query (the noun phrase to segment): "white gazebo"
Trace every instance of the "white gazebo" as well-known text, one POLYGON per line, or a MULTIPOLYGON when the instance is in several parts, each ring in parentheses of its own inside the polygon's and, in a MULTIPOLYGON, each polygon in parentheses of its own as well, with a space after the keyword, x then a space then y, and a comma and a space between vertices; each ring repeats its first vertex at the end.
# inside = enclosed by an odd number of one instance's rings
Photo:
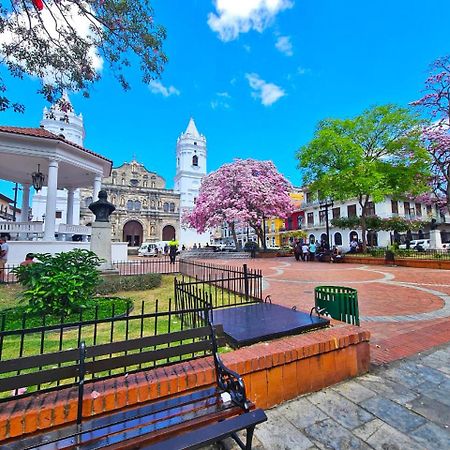
MULTIPOLYGON (((100 190, 102 177, 110 176, 112 161, 77 144, 69 141, 62 133, 58 135, 45 129, 41 124, 41 128, 24 128, 4 126, 0 126, 0 178, 9 181, 18 183, 22 185, 22 194, 21 217, 19 222, 0 222, 0 233, 6 233, 14 237, 14 241, 23 241, 24 247, 29 249, 24 252, 42 251, 33 249, 35 243, 47 243, 48 251, 52 252, 50 248, 55 241, 55 232, 65 230, 77 235, 78 227, 74 225, 73 208, 75 191, 82 187, 93 187, 95 200, 100 190), (43 184, 47 189, 47 196, 45 214, 45 222, 29 222, 30 202, 30 190, 34 180, 41 176, 36 173, 43 175, 43 184), (56 230, 56 212, 57 190, 67 189, 67 223, 59 226, 60 230, 56 230)), ((15 263, 14 258, 9 258, 11 263, 15 263)))

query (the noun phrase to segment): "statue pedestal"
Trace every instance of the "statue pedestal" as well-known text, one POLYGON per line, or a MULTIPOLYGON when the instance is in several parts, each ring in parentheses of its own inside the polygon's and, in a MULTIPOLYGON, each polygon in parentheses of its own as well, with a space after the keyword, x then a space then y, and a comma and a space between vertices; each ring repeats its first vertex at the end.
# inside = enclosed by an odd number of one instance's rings
POLYGON ((430 233, 430 249, 442 249, 442 243, 440 230, 431 230, 430 233))
POLYGON ((112 266, 111 255, 111 224, 108 222, 98 222, 94 221, 92 225, 91 244, 91 251, 97 254, 97 256, 105 261, 100 264, 99 270, 103 272, 112 272, 117 270, 112 266))

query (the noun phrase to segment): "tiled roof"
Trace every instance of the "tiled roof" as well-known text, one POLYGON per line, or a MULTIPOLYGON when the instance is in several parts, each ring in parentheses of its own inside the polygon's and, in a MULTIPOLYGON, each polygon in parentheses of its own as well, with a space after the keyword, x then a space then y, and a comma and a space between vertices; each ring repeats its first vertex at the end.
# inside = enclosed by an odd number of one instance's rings
POLYGON ((82 150, 88 153, 104 160, 112 164, 112 160, 109 159, 99 154, 87 149, 53 133, 43 128, 32 128, 20 127, 0 126, 0 132, 4 132, 9 133, 36 137, 48 139, 57 140, 68 144, 74 147, 82 150))

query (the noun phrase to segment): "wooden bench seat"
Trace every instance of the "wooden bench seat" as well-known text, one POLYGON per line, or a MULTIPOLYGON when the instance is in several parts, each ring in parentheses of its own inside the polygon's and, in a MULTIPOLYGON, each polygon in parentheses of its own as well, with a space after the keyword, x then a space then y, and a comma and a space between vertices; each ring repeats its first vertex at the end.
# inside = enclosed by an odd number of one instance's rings
POLYGON ((78 377, 78 422, 23 437, 15 438, 0 446, 0 450, 19 450, 32 449, 47 450, 66 449, 89 450, 99 449, 122 450, 147 448, 168 450, 194 449, 231 436, 242 449, 250 450, 255 426, 267 420, 265 412, 257 408, 247 399, 242 377, 224 366, 217 352, 216 329, 222 334, 222 327, 209 324, 203 327, 157 336, 87 347, 82 343, 80 348, 56 353, 0 362, 0 373, 11 373, 19 368, 26 369, 64 362, 70 365, 49 368, 36 373, 28 373, 0 379, 0 388, 16 389, 21 386, 58 380, 74 376, 78 377), (109 370, 201 351, 210 351, 213 355, 216 372, 216 386, 171 396, 162 400, 154 401, 92 417, 82 417, 82 406, 86 374, 94 375, 109 370), (246 443, 242 442, 236 434, 239 430, 246 430, 246 443), (162 348, 158 346, 172 343, 172 347, 162 348), (126 353, 140 349, 139 353, 126 353))

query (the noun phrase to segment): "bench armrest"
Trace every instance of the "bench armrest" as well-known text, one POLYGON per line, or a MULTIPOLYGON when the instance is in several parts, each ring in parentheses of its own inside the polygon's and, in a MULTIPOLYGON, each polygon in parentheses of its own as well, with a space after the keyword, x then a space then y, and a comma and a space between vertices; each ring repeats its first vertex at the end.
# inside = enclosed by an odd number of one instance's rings
POLYGON ((216 374, 218 386, 223 390, 229 393, 233 402, 244 409, 246 411, 250 411, 251 403, 247 400, 244 382, 241 376, 225 366, 217 354, 215 352, 214 357, 216 369, 216 374))

